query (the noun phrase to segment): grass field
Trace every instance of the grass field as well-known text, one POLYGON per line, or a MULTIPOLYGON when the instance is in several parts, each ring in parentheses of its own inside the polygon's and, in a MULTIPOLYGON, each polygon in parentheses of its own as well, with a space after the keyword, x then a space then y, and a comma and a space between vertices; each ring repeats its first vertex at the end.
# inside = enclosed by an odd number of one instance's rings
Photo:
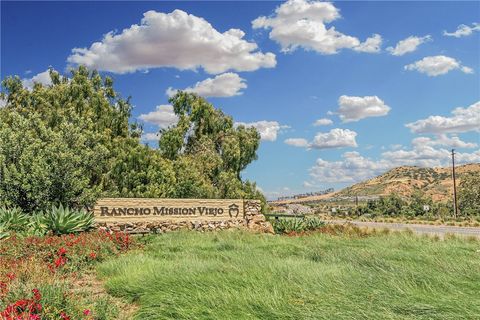
POLYGON ((315 234, 297 237, 258 235, 237 231, 217 233, 176 232, 152 238, 145 250, 131 253, 103 263, 98 268, 99 274, 106 281, 107 291, 116 296, 123 297, 139 306, 136 319, 480 319, 480 242, 455 239, 439 240, 407 234, 379 234, 368 236, 315 234))

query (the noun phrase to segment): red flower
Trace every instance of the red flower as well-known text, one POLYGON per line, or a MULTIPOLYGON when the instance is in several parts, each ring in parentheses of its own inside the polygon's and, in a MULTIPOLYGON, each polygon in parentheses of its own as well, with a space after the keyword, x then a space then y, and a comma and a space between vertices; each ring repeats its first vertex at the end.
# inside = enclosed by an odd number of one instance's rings
POLYGON ((34 288, 36 289, 33 289, 32 291, 34 295, 34 299, 35 301, 39 301, 41 299, 41 295, 38 289, 34 288))
POLYGON ((91 313, 91 311, 89 309, 85 309, 84 311, 83 309, 83 313, 85 316, 89 316, 91 313))
POLYGON ((12 271, 11 273, 7 273, 6 276, 10 279, 8 280, 13 280, 17 277, 16 276, 12 271))
POLYGON ((57 252, 58 256, 62 256, 66 254, 67 252, 67 250, 63 247, 61 247, 57 252))
POLYGON ((66 258, 65 258, 61 256, 62 257, 57 258, 54 263, 56 264, 54 265, 58 268, 64 265, 65 265, 66 261, 66 258))
POLYGON ((89 257, 93 260, 94 258, 95 260, 97 256, 95 252, 91 252, 89 255, 89 257))
POLYGON ((60 316, 62 320, 70 320, 70 318, 65 312, 61 312, 60 316))

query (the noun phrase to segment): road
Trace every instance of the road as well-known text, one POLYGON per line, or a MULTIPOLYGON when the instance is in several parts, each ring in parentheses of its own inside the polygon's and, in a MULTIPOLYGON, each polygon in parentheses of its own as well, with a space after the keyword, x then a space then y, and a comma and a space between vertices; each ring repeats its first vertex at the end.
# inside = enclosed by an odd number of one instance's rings
POLYGON ((409 229, 416 233, 423 234, 429 234, 443 236, 447 234, 453 234, 461 236, 471 236, 480 237, 480 227, 467 227, 445 226, 417 224, 393 223, 369 222, 356 221, 336 220, 327 220, 327 222, 332 223, 338 224, 351 223, 357 226, 361 227, 365 227, 379 229, 401 230, 405 230, 409 229))

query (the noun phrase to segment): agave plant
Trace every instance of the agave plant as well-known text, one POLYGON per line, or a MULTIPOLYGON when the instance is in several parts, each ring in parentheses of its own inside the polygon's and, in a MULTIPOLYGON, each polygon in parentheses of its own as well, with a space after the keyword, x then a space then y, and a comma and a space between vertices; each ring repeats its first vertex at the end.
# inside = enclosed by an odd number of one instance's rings
POLYGON ((10 231, 19 232, 23 232, 28 230, 30 221, 29 220, 29 216, 25 214, 18 208, 14 208, 8 209, 3 206, 0 210, 0 224, 5 232, 10 231))
POLYGON ((301 219, 293 219, 285 218, 287 219, 282 219, 274 220, 272 224, 274 229, 275 233, 281 233, 300 232, 305 230, 305 225, 303 220, 301 219))
POLYGON ((0 224, 0 240, 5 238, 9 237, 10 233, 10 231, 9 233, 3 224, 0 224))
POLYGON ((45 235, 48 231, 48 226, 46 222, 46 216, 42 213, 39 213, 35 214, 30 217, 29 232, 30 235, 41 236, 45 235))
POLYGON ((57 207, 53 205, 52 209, 43 214, 43 219, 42 223, 45 225, 47 230, 51 231, 55 234, 64 234, 75 233, 85 231, 93 227, 94 221, 93 215, 83 210, 74 210, 67 207, 61 205, 57 207))
POLYGON ((319 218, 317 217, 306 217, 304 220, 305 228, 308 230, 315 230, 325 226, 325 222, 319 218))

